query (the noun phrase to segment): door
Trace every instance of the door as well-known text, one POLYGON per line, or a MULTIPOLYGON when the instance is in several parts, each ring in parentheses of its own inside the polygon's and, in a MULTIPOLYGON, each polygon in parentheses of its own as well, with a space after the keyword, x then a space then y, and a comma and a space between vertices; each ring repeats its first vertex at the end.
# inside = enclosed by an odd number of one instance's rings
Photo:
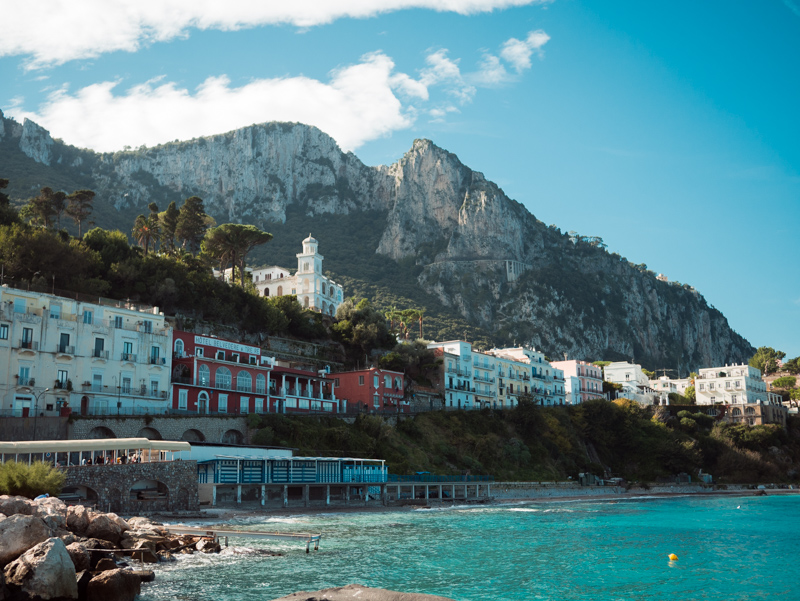
POLYGON ((67 352, 67 347, 69 346, 70 336, 68 333, 61 333, 60 335, 59 348, 59 352, 63 353, 67 352))

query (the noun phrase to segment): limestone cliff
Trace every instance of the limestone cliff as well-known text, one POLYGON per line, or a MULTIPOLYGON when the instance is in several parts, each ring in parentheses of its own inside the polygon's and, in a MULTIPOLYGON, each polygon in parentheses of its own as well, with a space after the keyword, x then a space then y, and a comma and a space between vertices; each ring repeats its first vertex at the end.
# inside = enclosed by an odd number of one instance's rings
MULTIPOLYGON (((169 201, 199 195, 217 221, 250 222, 273 231, 292 214, 311 220, 327 215, 380 214, 373 256, 414 264, 414 285, 423 292, 486 333, 498 344, 527 343, 543 349, 553 357, 622 359, 631 357, 648 365, 693 368, 745 360, 754 349, 728 326, 727 320, 690 287, 658 281, 651 272, 607 251, 595 241, 567 235, 538 221, 524 206, 506 196, 500 188, 460 162, 457 157, 426 140, 416 140, 405 156, 391 166, 367 167, 353 153, 343 153, 332 138, 314 127, 293 123, 266 123, 215 136, 110 154, 96 154, 53 141, 45 130, 27 120, 22 127, 0 114, 0 145, 12 143, 36 162, 89 176, 99 197, 121 212, 142 211, 153 200, 163 209, 169 201)), ((325 234, 344 238, 360 235, 346 226, 325 234)), ((343 275, 360 278, 341 263, 326 266, 343 275)))

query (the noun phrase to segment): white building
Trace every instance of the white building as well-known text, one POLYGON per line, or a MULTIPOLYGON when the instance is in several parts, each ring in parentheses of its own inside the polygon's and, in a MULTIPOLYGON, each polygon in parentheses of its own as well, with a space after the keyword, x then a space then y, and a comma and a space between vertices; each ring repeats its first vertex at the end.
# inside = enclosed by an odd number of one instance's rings
POLYGON ((280 267, 274 266, 251 270, 253 282, 260 294, 267 297, 274 296, 295 295, 303 307, 329 315, 334 315, 343 301, 343 288, 329 278, 323 275, 322 264, 324 257, 318 253, 318 241, 309 235, 303 242, 303 251, 297 254, 298 266, 294 275, 290 275, 288 270, 280 267))
POLYGON ((518 363, 529 366, 529 370, 523 382, 523 391, 526 384, 530 381, 530 391, 524 391, 531 394, 535 403, 542 405, 564 405, 566 401, 564 371, 556 368, 546 360, 544 353, 533 348, 514 347, 512 348, 494 349, 488 352, 497 356, 505 356, 518 363), (530 379, 526 378, 529 373, 530 379))
POLYGON ((436 357, 443 360, 442 367, 443 371, 440 389, 444 396, 444 404, 446 408, 469 409, 476 407, 475 389, 473 379, 473 354, 471 344, 463 341, 449 341, 440 343, 429 343, 426 348, 433 350, 436 357))
POLYGON ((117 301, 87 302, 52 295, 13 289, 3 286, 0 290, 0 410, 4 415, 26 416, 52 416, 61 414, 67 407, 81 414, 158 414, 170 409, 171 330, 158 308, 117 301))
POLYGON ((621 385, 623 389, 620 395, 624 397, 646 405, 651 405, 658 398, 650 384, 650 379, 644 373, 640 365, 626 362, 613 362, 603 368, 604 380, 621 385))
POLYGON ((766 384, 761 378, 761 371, 747 364, 721 367, 716 367, 700 369, 699 374, 695 381, 696 401, 697 405, 730 404, 768 404, 770 400, 766 384))

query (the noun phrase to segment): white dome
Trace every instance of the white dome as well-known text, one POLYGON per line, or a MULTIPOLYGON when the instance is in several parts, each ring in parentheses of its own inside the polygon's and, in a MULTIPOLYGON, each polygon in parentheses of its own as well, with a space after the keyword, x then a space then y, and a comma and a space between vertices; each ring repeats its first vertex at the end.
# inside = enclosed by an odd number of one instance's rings
POLYGON ((309 234, 309 237, 303 240, 303 244, 310 243, 318 244, 317 243, 319 242, 309 234))

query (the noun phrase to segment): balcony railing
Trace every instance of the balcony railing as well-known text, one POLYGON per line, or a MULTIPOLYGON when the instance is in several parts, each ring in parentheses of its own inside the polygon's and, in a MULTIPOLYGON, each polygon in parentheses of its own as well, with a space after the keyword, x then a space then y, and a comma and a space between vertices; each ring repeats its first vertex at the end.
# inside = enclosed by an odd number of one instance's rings
POLYGON ((30 387, 35 385, 35 378, 25 377, 19 377, 18 380, 17 384, 20 386, 25 386, 30 387))
POLYGON ((94 349, 92 352, 92 358, 108 359, 109 357, 109 351, 102 350, 98 349, 94 349))
POLYGON ((34 350, 38 350, 38 342, 33 341, 29 340, 20 340, 19 343, 18 348, 23 349, 34 350))
POLYGON ((75 347, 73 346, 59 344, 56 351, 57 353, 73 355, 75 354, 75 347))
POLYGON ((134 362, 134 364, 137 360, 137 356, 136 354, 123 352, 120 356, 120 361, 134 362))

